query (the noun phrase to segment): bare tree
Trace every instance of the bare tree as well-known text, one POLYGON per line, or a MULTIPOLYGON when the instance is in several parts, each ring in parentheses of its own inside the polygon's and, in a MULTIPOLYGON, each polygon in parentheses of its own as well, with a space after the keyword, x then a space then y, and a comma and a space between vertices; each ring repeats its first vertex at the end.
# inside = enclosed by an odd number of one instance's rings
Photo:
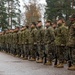
POLYGON ((24 6, 26 10, 25 11, 25 21, 27 25, 30 25, 31 22, 37 22, 41 17, 40 9, 38 5, 37 4, 37 0, 30 0, 29 4, 26 4, 25 2, 25 6, 24 6))

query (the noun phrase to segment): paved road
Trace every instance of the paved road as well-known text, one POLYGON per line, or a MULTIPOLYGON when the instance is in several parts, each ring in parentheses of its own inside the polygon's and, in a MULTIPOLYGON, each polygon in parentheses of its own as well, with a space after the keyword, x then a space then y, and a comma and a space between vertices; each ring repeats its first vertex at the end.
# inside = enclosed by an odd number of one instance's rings
POLYGON ((14 57, 10 55, 0 52, 0 75, 75 75, 75 71, 68 71, 67 69, 67 65, 65 65, 65 67, 63 69, 59 69, 55 68, 52 66, 48 66, 41 64, 34 62, 36 61, 32 62, 27 60, 23 60, 16 57, 14 57))

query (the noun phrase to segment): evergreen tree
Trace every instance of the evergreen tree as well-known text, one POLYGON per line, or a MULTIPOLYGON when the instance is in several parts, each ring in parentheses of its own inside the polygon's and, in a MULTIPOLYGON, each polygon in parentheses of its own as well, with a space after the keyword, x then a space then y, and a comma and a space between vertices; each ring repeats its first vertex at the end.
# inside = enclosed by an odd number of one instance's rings
POLYGON ((19 2, 20 4, 19 0, 8 0, 7 2, 8 6, 7 7, 8 11, 7 9, 8 15, 8 22, 10 27, 12 28, 12 26, 21 25, 18 23, 21 23, 17 20, 20 18, 20 13, 21 13, 20 9, 20 5, 19 2))
POLYGON ((60 18, 62 18, 62 17, 66 19, 67 20, 71 14, 75 12, 75 9, 73 8, 72 7, 72 3, 75 3, 71 1, 74 1, 72 0, 46 0, 47 3, 45 17, 46 15, 47 19, 52 20, 56 20, 57 16, 60 18))
POLYGON ((8 23, 7 22, 7 18, 6 7, 5 6, 6 0, 0 0, 0 28, 3 30, 7 28, 8 23))

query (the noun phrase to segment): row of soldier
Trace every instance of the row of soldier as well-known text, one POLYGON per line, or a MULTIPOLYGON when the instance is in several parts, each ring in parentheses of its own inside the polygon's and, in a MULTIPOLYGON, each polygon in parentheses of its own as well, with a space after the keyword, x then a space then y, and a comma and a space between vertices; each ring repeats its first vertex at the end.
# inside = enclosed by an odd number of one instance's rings
POLYGON ((64 66, 64 63, 67 62, 68 62, 68 69, 71 70, 75 70, 75 15, 72 15, 71 20, 71 25, 69 27, 67 26, 65 21, 63 19, 59 19, 57 22, 53 23, 50 22, 52 21, 46 21, 45 25, 45 29, 43 26, 42 28, 42 22, 40 21, 37 22, 39 23, 32 22, 32 23, 29 28, 29 26, 23 26, 22 28, 16 27, 15 29, 11 29, 4 31, 0 32, 0 50, 2 50, 6 52, 14 55, 15 56, 22 57, 23 59, 27 59, 31 61, 36 61, 38 63, 44 63, 46 65, 52 65, 52 61, 54 60, 54 67, 61 68, 65 67, 64 66))

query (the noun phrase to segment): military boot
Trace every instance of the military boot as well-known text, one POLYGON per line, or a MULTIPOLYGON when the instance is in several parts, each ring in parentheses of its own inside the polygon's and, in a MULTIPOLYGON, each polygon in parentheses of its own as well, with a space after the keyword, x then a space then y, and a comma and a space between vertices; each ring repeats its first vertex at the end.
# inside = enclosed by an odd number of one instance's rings
POLYGON ((74 70, 75 72, 75 65, 72 65, 72 66, 67 69, 69 70, 74 70))
POLYGON ((16 57, 20 56, 18 55, 17 53, 16 57))
POLYGON ((21 58, 23 58, 23 55, 21 55, 21 58))
POLYGON ((41 58, 38 58, 40 59, 35 61, 38 63, 43 63, 43 59, 41 58))
POLYGON ((47 65, 52 65, 52 61, 48 61, 44 64, 47 65))
POLYGON ((28 60, 28 57, 26 56, 22 59, 24 60, 28 60))
POLYGON ((32 57, 31 56, 30 61, 35 61, 36 59, 32 57))
POLYGON ((55 66, 58 68, 63 68, 64 67, 63 63, 59 63, 59 64, 55 66))

